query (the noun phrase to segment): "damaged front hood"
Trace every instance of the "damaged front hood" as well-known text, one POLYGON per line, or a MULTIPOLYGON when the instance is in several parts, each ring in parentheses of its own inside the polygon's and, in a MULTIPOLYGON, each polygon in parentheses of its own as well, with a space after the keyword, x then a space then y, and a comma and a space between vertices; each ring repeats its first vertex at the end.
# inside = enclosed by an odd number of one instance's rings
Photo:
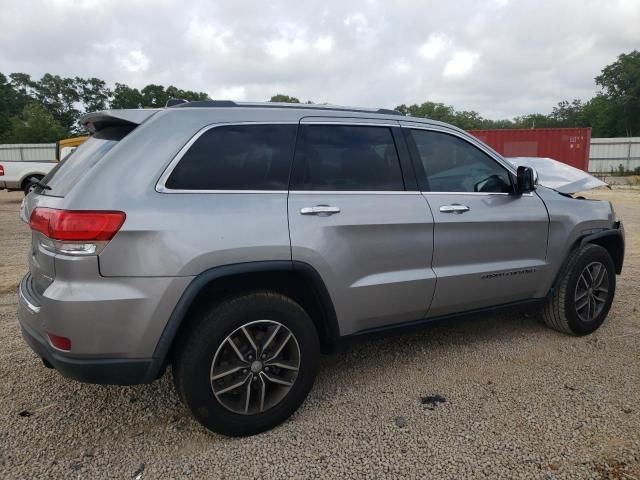
POLYGON ((538 184, 552 189, 564 194, 571 194, 601 187, 608 187, 608 184, 581 170, 550 158, 532 157, 511 157, 505 159, 515 166, 525 166, 532 167, 538 174, 538 184))

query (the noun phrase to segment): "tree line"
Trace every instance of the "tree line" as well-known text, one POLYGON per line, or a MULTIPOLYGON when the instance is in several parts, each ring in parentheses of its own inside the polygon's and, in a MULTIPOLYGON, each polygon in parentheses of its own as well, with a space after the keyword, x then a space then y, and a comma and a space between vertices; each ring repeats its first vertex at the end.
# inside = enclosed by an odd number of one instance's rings
MULTIPOLYGON (((48 142, 83 133, 78 120, 84 113, 103 109, 163 107, 169 98, 179 98, 191 101, 208 99, 207 93, 151 84, 139 89, 120 83, 111 88, 102 80, 95 78, 66 78, 46 73, 39 81, 24 73, 12 73, 8 77, 0 72, 0 143, 29 143, 48 142)), ((635 50, 627 54, 621 54, 613 64, 605 66, 595 80, 600 90, 586 103, 578 99, 560 102, 549 114, 534 113, 509 119, 497 120, 487 119, 475 111, 457 110, 451 105, 428 101, 421 104, 399 105, 394 108, 402 114, 444 121, 466 130, 487 129, 565 127, 591 127, 593 137, 613 137, 640 136, 640 52, 635 50)), ((300 99, 282 94, 271 96, 270 101, 300 103, 300 99)))
POLYGON ((12 73, 8 77, 0 72, 0 143, 28 143, 49 142, 83 133, 79 120, 82 115, 88 112, 107 109, 164 107, 169 98, 181 98, 191 101, 208 99, 207 93, 180 89, 173 86, 165 87, 161 85, 150 84, 139 90, 117 82, 112 90, 104 81, 97 78, 65 78, 47 73, 39 80, 32 79, 30 75, 23 73, 12 73))
MULTIPOLYGON (((486 119, 477 111, 456 110, 453 106, 430 101, 418 104, 396 106, 395 109, 405 115, 427 118, 453 124, 465 130, 482 129, 535 128, 592 127, 592 137, 619 137, 640 136, 640 52, 635 50, 627 54, 621 54, 615 62, 603 68, 595 80, 599 90, 591 99, 585 102, 579 99, 561 101, 548 114, 534 113, 509 119, 497 120, 486 119)), ((299 103, 297 98, 280 94, 271 98, 271 101, 279 101, 299 103)))

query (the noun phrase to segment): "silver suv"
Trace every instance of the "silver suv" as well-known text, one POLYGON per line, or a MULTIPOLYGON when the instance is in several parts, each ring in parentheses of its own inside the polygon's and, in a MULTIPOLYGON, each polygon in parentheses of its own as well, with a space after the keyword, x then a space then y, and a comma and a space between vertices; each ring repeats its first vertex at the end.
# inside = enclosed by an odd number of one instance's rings
POLYGON ((624 233, 609 202, 575 198, 537 183, 534 168, 514 165, 466 132, 439 122, 401 116, 390 111, 284 104, 242 104, 225 101, 184 102, 162 109, 100 111, 82 118, 92 137, 59 165, 27 196, 20 215, 31 227, 30 271, 21 282, 19 316, 25 340, 46 363, 68 377, 91 383, 132 384, 153 382, 171 365, 177 391, 198 421, 212 431, 235 436, 256 434, 283 422, 299 407, 312 387, 320 353, 330 351, 342 340, 374 331, 415 325, 447 316, 527 302, 540 302, 547 325, 568 334, 585 335, 601 326, 610 308, 624 256, 624 233))

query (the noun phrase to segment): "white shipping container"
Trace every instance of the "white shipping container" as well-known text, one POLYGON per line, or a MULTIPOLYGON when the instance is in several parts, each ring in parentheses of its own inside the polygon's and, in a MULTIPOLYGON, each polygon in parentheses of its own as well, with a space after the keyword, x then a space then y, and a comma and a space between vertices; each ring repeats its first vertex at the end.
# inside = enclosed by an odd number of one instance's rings
POLYGON ((8 162, 13 161, 17 162, 22 161, 56 161, 56 143, 45 143, 43 144, 0 144, 0 161, 8 162))

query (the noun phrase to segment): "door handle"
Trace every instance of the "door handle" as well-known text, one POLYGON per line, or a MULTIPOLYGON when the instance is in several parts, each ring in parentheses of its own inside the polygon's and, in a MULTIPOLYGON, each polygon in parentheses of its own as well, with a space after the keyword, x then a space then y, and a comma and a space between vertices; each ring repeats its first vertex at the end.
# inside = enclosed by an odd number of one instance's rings
POLYGON ((443 213, 452 213, 461 214, 470 210, 471 209, 467 206, 456 204, 451 204, 453 205, 449 205, 441 206, 439 210, 443 213))
POLYGON ((340 208, 332 206, 326 205, 320 205, 313 207, 307 207, 301 208, 300 213, 303 215, 308 215, 329 216, 335 214, 340 213, 340 208))

